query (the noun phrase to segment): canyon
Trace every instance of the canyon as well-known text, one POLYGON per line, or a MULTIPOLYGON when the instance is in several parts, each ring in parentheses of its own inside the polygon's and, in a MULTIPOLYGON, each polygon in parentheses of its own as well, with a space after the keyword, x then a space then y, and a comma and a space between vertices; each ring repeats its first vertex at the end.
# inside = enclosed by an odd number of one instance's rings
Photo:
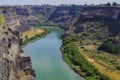
MULTIPOLYGON (((97 70, 101 73, 102 73, 98 66, 96 67, 95 63, 91 62, 91 59, 101 66, 109 69, 110 68, 111 69, 107 72, 110 73, 109 71, 117 71, 116 75, 119 76, 119 69, 118 71, 120 63, 119 61, 120 49, 120 7, 118 6, 92 6, 72 5, 62 5, 58 6, 46 5, 40 5, 42 6, 34 5, 35 6, 30 5, 26 5, 24 6, 0 6, 0 13, 4 15, 5 17, 5 24, 10 27, 8 28, 7 28, 5 32, 1 32, 1 50, 2 50, 0 59, 3 59, 1 63, 3 63, 1 67, 2 70, 3 68, 3 73, 0 73, 2 77, 4 73, 7 77, 4 78, 4 80, 16 80, 20 77, 22 79, 26 80, 28 77, 28 80, 30 79, 34 80, 35 73, 34 72, 31 65, 31 61, 29 56, 23 53, 22 48, 22 42, 21 33, 28 31, 33 27, 48 26, 57 26, 62 28, 66 31, 62 37, 63 41, 65 44, 64 39, 69 36, 71 42, 76 44, 79 50, 83 57, 88 60, 88 62, 97 68, 97 70), (19 75, 24 75, 27 74, 24 78, 19 75), (8 43, 4 45, 3 43, 8 43), (10 64, 8 65, 3 65, 5 64, 10 64), (16 64, 18 65, 20 66, 16 66, 16 64), (12 75, 16 75, 15 77, 12 75), (9 75, 9 79, 8 78, 9 75)), ((75 68, 74 66, 73 68, 76 72, 81 74, 80 66, 75 64, 75 68)), ((109 76, 113 74, 108 75, 107 73, 105 75, 109 76)), ((120 77, 116 78, 116 80, 118 80, 119 78, 120 77)), ((85 77, 85 74, 81 75, 85 77)), ((92 74, 92 72, 89 73, 92 74)), ((96 77, 95 80, 97 80, 96 77)))

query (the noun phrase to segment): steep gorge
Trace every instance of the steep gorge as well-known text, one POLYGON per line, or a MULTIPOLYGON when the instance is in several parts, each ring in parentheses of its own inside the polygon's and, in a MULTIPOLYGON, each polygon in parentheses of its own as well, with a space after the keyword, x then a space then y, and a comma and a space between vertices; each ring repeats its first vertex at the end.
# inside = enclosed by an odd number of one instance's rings
MULTIPOLYGON (((112 43, 112 49, 114 45, 120 47, 120 7, 108 7, 102 6, 104 7, 96 6, 80 6, 74 5, 66 6, 68 5, 56 6, 44 5, 42 6, 15 6, 1 7, 0 10, 6 17, 8 25, 12 25, 8 23, 11 22, 14 24, 18 20, 19 20, 21 25, 16 27, 18 28, 17 29, 22 32, 23 31, 27 28, 29 29, 28 25, 29 26, 32 26, 37 27, 41 25, 50 25, 59 26, 65 29, 65 37, 68 36, 73 38, 73 42, 75 41, 80 49, 80 51, 83 55, 85 58, 87 54, 88 60, 89 62, 90 60, 89 59, 95 60, 95 62, 101 66, 101 63, 104 68, 108 67, 110 67, 110 70, 119 71, 115 69, 117 65, 119 68, 120 63, 117 61, 116 56, 114 58, 113 55, 108 54, 101 52, 106 50, 100 49, 101 51, 97 50, 100 46, 108 41, 108 42, 112 43), (86 55, 84 54, 85 52, 86 54, 86 55), (13 20, 16 19, 15 21, 13 20)), ((116 54, 116 52, 106 51, 112 54, 116 54)), ((106 71, 112 75, 114 74, 112 72, 106 71)), ((109 48, 110 44, 109 46, 104 46, 109 48)), ((118 76, 120 75, 116 73, 118 76)), ((111 76, 109 75, 107 74, 107 76, 111 76)), ((120 49, 119 49, 118 54, 120 50, 120 49)), ((97 69, 99 69, 98 66, 97 69)), ((23 54, 22 57, 24 56, 23 54)), ((78 60, 79 62, 79 57, 78 60)), ((24 71, 20 72, 21 73, 24 71)))

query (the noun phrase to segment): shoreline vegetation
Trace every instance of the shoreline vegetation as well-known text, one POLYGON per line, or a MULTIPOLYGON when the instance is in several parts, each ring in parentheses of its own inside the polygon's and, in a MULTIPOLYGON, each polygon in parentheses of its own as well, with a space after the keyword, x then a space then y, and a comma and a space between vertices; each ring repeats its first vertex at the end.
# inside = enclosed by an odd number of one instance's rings
MULTIPOLYGON (((78 74, 87 80, 109 80, 112 78, 107 76, 109 75, 106 76, 106 74, 102 73, 100 69, 99 71, 99 68, 94 65, 88 60, 86 56, 84 56, 83 52, 79 49, 76 43, 78 42, 78 39, 74 36, 75 37, 68 36, 64 36, 66 37, 61 39, 63 39, 63 45, 61 46, 61 50, 63 58, 63 59, 70 67, 72 69, 78 74)), ((41 38, 46 36, 49 32, 50 34, 51 29, 46 29, 45 27, 45 29, 38 27, 39 28, 34 29, 31 30, 33 31, 29 31, 31 32, 29 33, 36 32, 32 37, 28 36, 26 38, 24 34, 24 46, 31 42, 33 42, 41 38), (39 31, 37 33, 36 29, 39 31)))
POLYGON ((83 47, 79 47, 81 46, 77 44, 79 43, 76 44, 79 49, 81 53, 84 57, 85 58, 90 62, 88 63, 90 63, 97 69, 98 69, 99 72, 109 77, 110 79, 111 80, 119 80, 120 79, 120 75, 119 64, 120 58, 115 55, 107 53, 107 52, 98 51, 94 50, 96 46, 94 45, 87 45, 83 47))
MULTIPOLYGON (((38 25, 38 28, 37 26, 33 27, 28 31, 22 33, 23 41, 23 46, 26 46, 28 43, 33 42, 39 39, 44 37, 53 30, 55 29, 58 30, 58 28, 60 32, 64 33, 64 30, 61 28, 60 30, 58 26, 54 26, 50 25, 49 28, 47 24, 47 26, 42 25, 38 25)), ((61 36, 59 35, 64 35, 62 34, 58 34, 59 38, 61 36)))
POLYGON ((87 59, 80 53, 79 49, 75 43, 77 42, 77 38, 75 38, 67 36, 67 38, 66 36, 63 40, 63 44, 61 48, 61 50, 63 54, 63 58, 67 64, 69 64, 70 67, 77 73, 83 77, 88 80, 109 80, 111 79, 107 76, 99 72, 98 69, 96 69, 91 63, 90 64, 88 60, 87 62, 87 59))
MULTIPOLYGON (((78 74, 82 76, 84 78, 88 80, 110 80, 109 77, 106 76, 102 74, 92 65, 88 62, 80 52, 75 43, 77 40, 77 38, 68 37, 64 37, 66 38, 63 38, 63 44, 61 48, 62 54, 64 60, 70 67, 72 69, 78 74)), ((50 30, 48 29, 43 29, 42 27, 42 29, 38 27, 39 28, 32 29, 29 31, 25 33, 23 33, 24 37, 23 38, 23 46, 24 46, 30 43, 31 42, 33 42, 43 37, 45 37, 49 32, 50 34, 50 30), (34 35, 30 36, 32 35, 26 35, 28 36, 24 35, 27 34, 30 33, 34 35), (34 34, 32 33, 35 32, 34 34)))
POLYGON ((27 45, 28 44, 31 42, 33 42, 37 40, 46 36, 47 34, 51 32, 50 30, 46 29, 34 28, 36 29, 31 29, 30 31, 26 32, 23 33, 23 46, 27 45), (30 34, 31 32, 32 36, 30 34))
MULTIPOLYGON (((79 8, 79 6, 75 5, 61 5, 62 7, 57 6, 59 7, 58 8, 53 6, 50 7, 49 5, 44 7, 44 6, 38 11, 39 8, 33 7, 34 8, 29 8, 31 11, 27 10, 25 12, 24 7, 20 8, 22 10, 18 10, 20 14, 27 16, 27 11, 28 11, 28 13, 32 11, 32 12, 36 14, 32 15, 39 18, 39 24, 34 23, 35 18, 28 20, 30 18, 25 19, 28 24, 32 26, 37 27, 36 29, 31 29, 31 30, 24 33, 23 34, 23 46, 25 46, 30 43, 35 41, 46 36, 52 30, 46 29, 42 29, 38 27, 43 25, 47 26, 51 25, 52 26, 56 25, 62 28, 63 28, 68 31, 66 31, 68 35, 73 35, 72 37, 70 36, 64 36, 66 37, 61 39, 63 39, 63 45, 61 46, 61 50, 64 61, 77 73, 85 78, 85 79, 90 80, 109 80, 113 79, 118 80, 120 79, 120 59, 116 56, 114 57, 115 54, 119 54, 120 52, 120 46, 116 44, 120 41, 114 40, 107 40, 107 37, 109 37, 109 35, 118 35, 115 37, 119 39, 119 14, 117 9, 119 8, 120 4, 113 2, 114 3, 109 3, 97 5, 92 4, 90 5, 85 4, 84 6, 80 6, 86 9, 79 8), (93 47, 98 47, 102 42, 102 44, 99 48, 91 49, 90 50, 91 46, 92 43, 93 47), (79 35, 82 31, 83 33, 80 39, 77 38, 80 38, 75 35, 79 35), (115 11, 116 15, 113 15, 115 11), (108 53, 106 52, 110 53, 112 54, 106 54, 108 53), (89 17, 89 16, 93 16, 94 17, 89 17), (36 11, 39 13, 35 13, 36 11), (95 13, 95 14, 92 13, 96 12, 95 13), (77 9, 74 8, 76 7, 77 9), (75 9, 74 11, 72 10, 75 9), (71 13, 74 12, 76 13, 71 13), (102 13, 101 15, 99 14, 102 13), (73 23, 74 25, 71 24, 73 23)), ((2 26, 4 22, 4 18, 0 13, 0 26, 2 26)), ((12 9, 9 12, 14 13, 12 9)), ((0 27, 0 30, 2 30, 2 27, 0 27)), ((16 11, 17 13, 17 8, 16 11)), ((24 16, 23 19, 24 20, 24 16)))

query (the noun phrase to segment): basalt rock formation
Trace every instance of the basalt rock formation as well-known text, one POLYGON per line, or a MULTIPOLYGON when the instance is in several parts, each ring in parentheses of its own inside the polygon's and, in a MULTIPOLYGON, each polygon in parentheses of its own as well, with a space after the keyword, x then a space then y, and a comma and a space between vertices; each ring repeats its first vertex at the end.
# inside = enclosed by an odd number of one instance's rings
MULTIPOLYGON (((65 29, 65 33, 64 37, 68 36, 73 38, 71 39, 76 42, 80 45, 81 49, 84 49, 84 51, 87 51, 87 48, 90 48, 90 51, 93 53, 93 52, 97 53, 104 53, 100 51, 104 51, 109 53, 120 55, 120 6, 92 6, 69 5, 52 6, 48 5, 34 6, 31 5, 27 6, 1 6, 0 8, 0 12, 4 15, 6 19, 6 23, 10 26, 13 28, 16 26, 16 29, 22 32, 29 30, 30 26, 39 27, 37 26, 46 25, 52 25, 56 26, 56 25, 61 27, 65 29), (15 25, 13 26, 10 25, 15 25)), ((34 80, 34 72, 31 65, 30 57, 23 53, 22 51, 21 44, 22 40, 18 31, 15 31, 8 29, 8 32, 1 32, 2 36, 0 39, 0 44, 1 48, 0 55, 0 78, 3 80, 34 80)), ((91 59, 97 60, 96 62, 103 60, 102 62, 107 61, 111 63, 114 68, 116 68, 116 63, 118 69, 120 68, 118 63, 115 62, 116 58, 110 59, 105 55, 99 54, 96 56, 93 54, 93 56, 89 56, 93 58, 91 59), (100 56, 100 59, 97 57, 100 56)), ((103 63, 102 65, 105 67, 103 64, 107 63, 103 63)), ((92 75, 90 74, 88 73, 88 75, 92 75)), ((85 71, 87 70, 82 70, 85 71)), ((101 65, 101 61, 100 64, 101 65)))
MULTIPOLYGON (((27 26, 33 26, 37 27, 41 25, 50 25, 59 26, 65 29, 66 33, 65 35, 77 35, 82 39, 84 40, 85 38, 88 42, 87 38, 88 39, 92 41, 92 43, 94 43, 93 40, 98 40, 96 41, 102 43, 108 41, 106 40, 112 37, 113 38, 119 43, 120 35, 120 26, 119 28, 120 22, 120 6, 109 6, 111 7, 105 6, 91 6, 73 5, 66 5, 54 6, 48 5, 34 6, 30 5, 28 6, 1 6, 0 9, 0 13, 2 13, 6 18, 6 24, 7 22, 9 26, 19 23, 20 24, 19 27, 17 25, 17 29, 21 32, 28 30, 29 30, 29 27, 27 26), (88 35, 91 34, 93 35, 88 35)), ((113 40, 112 42, 114 42, 113 40)))
POLYGON ((120 33, 120 7, 83 7, 85 8, 81 11, 79 19, 74 23, 73 28, 74 26, 73 32, 78 35, 79 35, 81 39, 86 40, 86 43, 89 39, 90 42, 87 44, 95 43, 97 42, 93 42, 96 40, 102 44, 98 49, 99 50, 105 51, 113 54, 120 54, 120 35, 119 37, 120 33))
POLYGON ((22 47, 22 39, 21 35, 17 30, 13 30, 9 28, 3 28, 5 29, 0 32, 1 33, 0 38, 0 80, 34 80, 35 78, 35 74, 33 69, 32 68, 30 57, 24 53, 23 54, 22 47))

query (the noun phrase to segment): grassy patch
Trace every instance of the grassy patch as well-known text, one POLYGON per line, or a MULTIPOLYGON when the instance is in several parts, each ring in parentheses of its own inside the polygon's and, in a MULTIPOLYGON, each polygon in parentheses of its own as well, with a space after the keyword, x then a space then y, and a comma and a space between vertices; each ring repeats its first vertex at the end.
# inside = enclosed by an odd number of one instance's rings
POLYGON ((1 13, 0 16, 0 25, 2 25, 4 23, 5 19, 3 15, 1 13))
POLYGON ((89 63, 90 62, 86 60, 88 59, 84 58, 84 57, 80 52, 78 48, 74 42, 74 38, 67 37, 65 38, 63 43, 64 43, 62 47, 62 50, 64 58, 68 63, 75 71, 76 72, 81 75, 85 77, 85 78, 89 78, 86 80, 93 80, 91 79, 96 80, 109 80, 109 77, 106 76, 100 73, 94 66, 89 63), (96 77, 97 75, 97 79, 96 77))
POLYGON ((115 79, 113 80, 119 80, 120 76, 119 63, 120 65, 120 58, 114 55, 106 53, 107 52, 101 52, 93 50, 91 50, 84 48, 86 49, 79 47, 81 48, 79 48, 81 53, 94 67, 98 69, 99 72, 105 75, 110 77, 111 80, 115 79))
POLYGON ((90 80, 96 80, 96 77, 88 77, 85 79, 90 80))
POLYGON ((45 32, 35 34, 35 35, 31 37, 27 37, 27 36, 24 38, 23 45, 25 45, 30 42, 34 41, 46 36, 50 31, 48 30, 43 31, 45 32))

